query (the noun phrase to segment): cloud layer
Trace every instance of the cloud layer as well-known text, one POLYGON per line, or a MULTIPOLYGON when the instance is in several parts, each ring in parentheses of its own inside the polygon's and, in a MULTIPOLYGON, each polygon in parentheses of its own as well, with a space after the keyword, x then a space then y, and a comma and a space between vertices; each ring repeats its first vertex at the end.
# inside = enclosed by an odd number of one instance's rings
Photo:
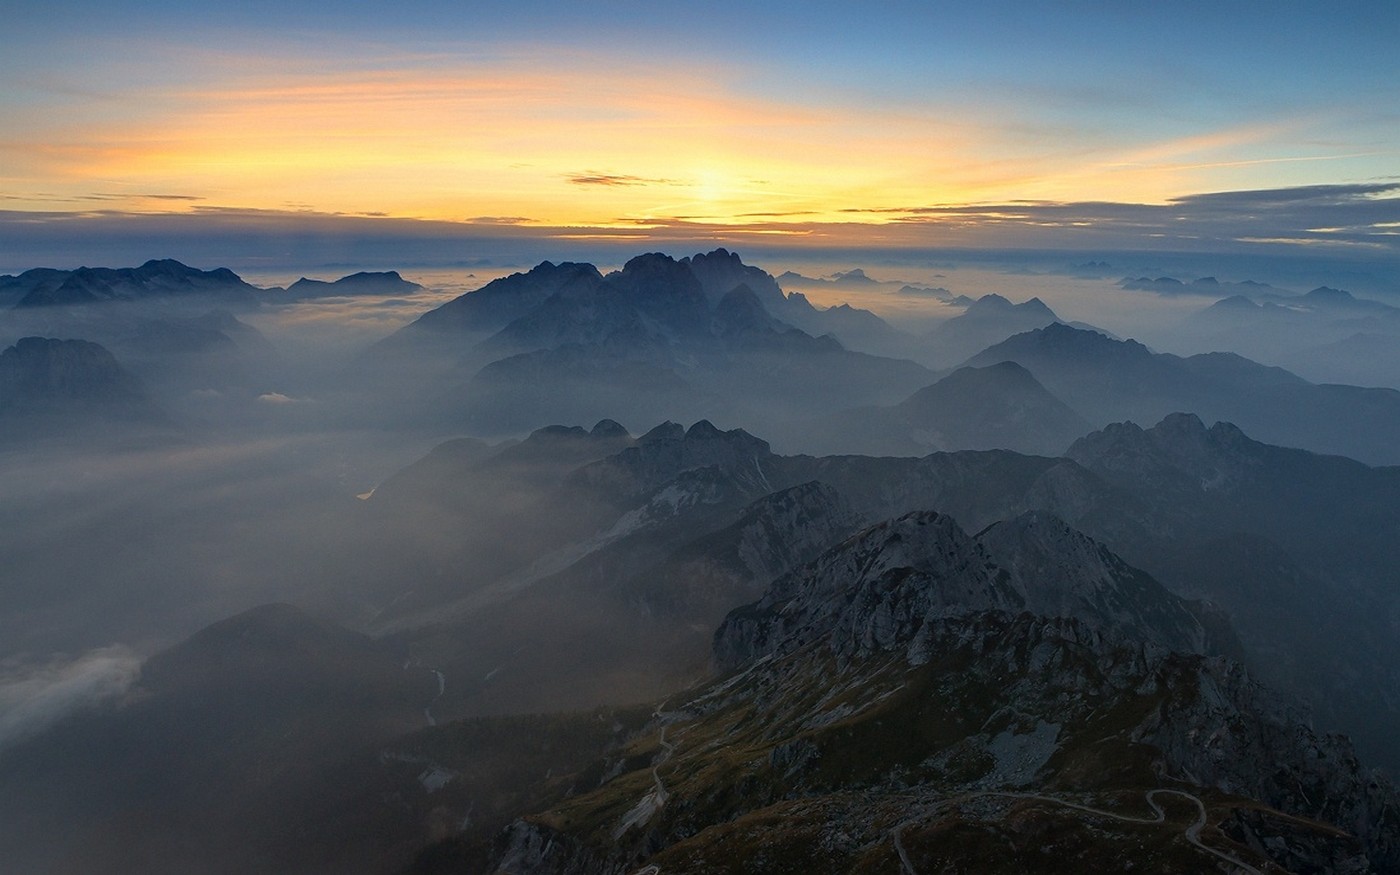
POLYGON ((1393 263, 1400 259, 1400 181, 1195 194, 1160 203, 1015 201, 971 204, 841 208, 835 221, 801 215, 758 217, 736 224, 712 215, 615 216, 608 225, 559 226, 523 217, 477 217, 461 223, 328 214, 308 211, 196 209, 181 213, 102 210, 81 213, 0 211, 0 269, 18 270, 42 264, 73 267, 81 263, 138 263, 156 254, 177 257, 193 264, 251 269, 330 263, 396 267, 478 264, 501 267, 531 265, 545 259, 571 258, 606 262, 649 246, 699 250, 723 244, 763 252, 832 250, 1033 249, 1084 251, 1129 250, 1311 255, 1393 263), (296 240, 297 252, 288 251, 287 240, 296 240))
POLYGON ((73 659, 57 659, 37 665, 25 665, 12 660, 6 665, 0 665, 0 749, 41 731, 69 714, 110 700, 126 692, 139 676, 140 659, 127 648, 117 646, 94 650, 73 659))

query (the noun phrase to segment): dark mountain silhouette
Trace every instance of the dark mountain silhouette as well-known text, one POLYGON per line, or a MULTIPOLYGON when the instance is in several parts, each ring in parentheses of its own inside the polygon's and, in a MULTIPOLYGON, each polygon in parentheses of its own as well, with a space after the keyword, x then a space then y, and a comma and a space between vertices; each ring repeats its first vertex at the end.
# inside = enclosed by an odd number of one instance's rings
POLYGON ((1130 423, 1116 424, 1076 442, 1067 454, 1133 499, 1121 504, 1123 516, 1140 521, 1140 535, 1124 538, 1121 548, 1192 596, 1211 598, 1232 614, 1244 638, 1260 655, 1258 671, 1272 682, 1301 692, 1331 724, 1345 727, 1370 754, 1386 752, 1384 739, 1400 728, 1400 713, 1386 704, 1400 694, 1400 655, 1388 626, 1398 599, 1387 582, 1400 561, 1400 547, 1389 533, 1400 530, 1400 468, 1371 468, 1348 459, 1271 446, 1251 439, 1233 425, 1221 422, 1207 429, 1196 416, 1173 415, 1147 431, 1130 423))
POLYGON ((9 433, 60 432, 69 427, 88 428, 104 423, 159 424, 165 420, 142 386, 104 347, 88 341, 27 337, 0 353, 0 430, 9 433))
MULTIPOLYGON (((383 644, 312 617, 288 605, 266 605, 215 624, 146 661, 136 686, 114 706, 61 723, 45 734, 0 753, 0 805, 6 824, 0 836, 7 863, 23 869, 123 873, 162 871, 236 872, 265 868, 275 858, 281 871, 362 866, 356 827, 316 816, 317 795, 337 792, 337 767, 345 757, 424 725, 423 707, 431 702, 437 686, 429 670, 403 666, 402 656, 383 644), (27 858, 38 847, 47 859, 27 858), (19 847, 3 847, 22 837, 19 847)), ((370 853, 383 852, 370 840, 370 853)))
POLYGON ((1399 559, 1394 535, 1400 491, 1394 468, 1370 468, 1353 460, 1262 444, 1225 423, 1207 429, 1196 417, 1179 414, 1146 431, 1130 423, 1112 426, 1074 444, 1067 459, 1032 458, 1004 451, 937 453, 920 458, 776 457, 768 466, 775 484, 817 479, 834 486, 867 519, 885 518, 932 505, 974 530, 1032 509, 1048 510, 1099 540, 1182 595, 1214 601, 1232 616, 1245 643, 1249 666, 1267 680, 1308 701, 1322 726, 1348 732, 1372 761, 1400 769, 1387 738, 1400 731, 1400 678, 1393 667, 1400 663, 1388 625, 1398 607, 1390 581, 1399 559))
POLYGON ((218 300, 225 306, 251 307, 256 305, 259 291, 226 268, 203 271, 170 259, 149 261, 137 268, 80 268, 71 271, 33 270, 2 281, 9 294, 19 296, 15 307, 24 308, 91 304, 109 301, 128 301, 193 297, 205 297, 218 300))
POLYGON ((496 332, 525 315, 555 295, 575 287, 585 290, 597 284, 603 278, 593 265, 566 262, 557 265, 546 261, 526 273, 517 273, 491 282, 481 288, 458 297, 424 314, 401 333, 405 339, 425 333, 441 333, 488 334, 496 332))
POLYGON ((279 300, 296 301, 327 297, 366 295, 411 295, 423 290, 422 285, 404 280, 397 271, 381 272, 358 272, 330 282, 302 277, 279 294, 274 291, 273 296, 279 300))
POLYGON ((760 268, 744 264, 739 254, 720 248, 707 253, 698 254, 682 260, 694 273, 712 304, 716 304, 728 293, 741 285, 748 286, 769 313, 780 318, 786 315, 783 311, 787 305, 787 296, 776 279, 760 268))
POLYGON ((945 367, 962 362, 978 352, 1011 336, 1059 322, 1058 316, 1037 297, 1015 305, 1000 294, 988 294, 971 303, 963 314, 943 322, 925 335, 922 358, 932 364, 945 367))
POLYGON ((842 412, 804 426, 811 434, 793 441, 808 451, 821 454, 854 453, 869 455, 922 455, 936 451, 1003 448, 1031 454, 1056 455, 1092 429, 1089 423, 1052 395, 1026 369, 1011 361, 979 368, 961 368, 891 407, 868 407, 842 412))
POLYGON ((1302 296, 1262 293, 1251 296, 1239 295, 1224 299, 1188 317, 1181 325, 1179 343, 1199 349, 1228 349, 1261 361, 1281 365, 1315 381, 1400 388, 1400 309, 1378 301, 1359 299, 1344 291, 1321 286, 1302 296))
POLYGON ((543 265, 469 293, 429 313, 378 346, 370 358, 378 374, 416 373, 423 388, 418 416, 451 416, 489 431, 511 433, 546 418, 590 419, 609 414, 647 420, 676 415, 771 423, 816 409, 841 406, 841 399, 897 400, 927 382, 928 372, 914 363, 852 352, 830 336, 815 337, 787 322, 784 313, 811 311, 810 304, 788 302, 771 277, 724 250, 680 260, 654 253, 633 258, 620 270, 602 277, 589 265, 543 265))
POLYGON ((1136 341, 1119 341, 1095 332, 1056 324, 1018 335, 975 355, 968 364, 977 366, 1012 360, 1027 368, 1052 393, 1097 425, 1117 420, 1155 421, 1174 411, 1190 411, 1206 419, 1225 419, 1269 442, 1350 456, 1372 464, 1400 463, 1400 391, 1311 383, 1281 368, 1268 367, 1233 354, 1214 353, 1185 357, 1154 353, 1136 341))

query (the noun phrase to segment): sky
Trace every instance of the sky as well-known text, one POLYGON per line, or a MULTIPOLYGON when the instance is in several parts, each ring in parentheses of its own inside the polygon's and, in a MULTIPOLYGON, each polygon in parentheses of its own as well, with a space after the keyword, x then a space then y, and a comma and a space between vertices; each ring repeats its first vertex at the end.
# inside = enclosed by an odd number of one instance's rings
POLYGON ((819 247, 926 248, 939 247, 1285 249, 1395 259, 1400 239, 1400 3, 1251 2, 712 3, 352 2, 310 4, 292 0, 194 4, 155 0, 0 0, 6 36, 0 69, 0 255, 6 263, 124 234, 133 242, 175 239, 286 240, 300 234, 321 238, 607 241, 709 240, 819 247))

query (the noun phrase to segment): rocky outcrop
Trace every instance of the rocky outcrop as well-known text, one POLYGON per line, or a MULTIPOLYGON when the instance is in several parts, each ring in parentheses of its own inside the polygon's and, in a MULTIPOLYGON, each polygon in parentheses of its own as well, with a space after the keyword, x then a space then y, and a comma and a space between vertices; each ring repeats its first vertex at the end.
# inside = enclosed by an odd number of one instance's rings
POLYGON ((911 665, 925 664, 933 654, 929 638, 938 619, 991 611, 1071 618, 1100 633, 1168 651, 1207 652, 1221 647, 1193 608, 1148 576, 1049 514, 1031 513, 991 527, 973 540, 949 516, 917 511, 867 529, 803 567, 778 579, 759 602, 732 612, 715 636, 715 657, 722 670, 735 670, 762 656, 789 654, 819 641, 843 665, 886 651, 904 651, 911 665))
POLYGON ((1005 570, 1025 597, 1025 609, 1041 616, 1077 618, 1092 626, 1181 653, 1236 653, 1239 648, 1232 636, 1222 642, 1214 630, 1226 624, 1217 616, 1202 622, 1203 610, 1173 595, 1143 571, 1132 567, 1105 547, 1047 512, 1035 511, 992 525, 976 536, 999 567, 1005 570))
POLYGON ((949 517, 931 512, 910 514, 863 531, 806 566, 779 579, 756 604, 733 611, 715 635, 715 659, 721 670, 734 670, 758 658, 792 652, 819 641, 844 663, 908 646, 910 662, 920 661, 923 650, 917 634, 927 623, 939 617, 986 610, 1019 610, 1025 602, 977 545, 949 517))
POLYGON ((767 495, 748 506, 734 523, 684 546, 664 562, 636 577, 628 586, 639 602, 658 615, 692 618, 713 627, 734 605, 757 599, 774 579, 814 558, 861 527, 862 519, 837 492, 825 484, 811 482, 767 495))
POLYGON ((768 443, 740 429, 721 431, 707 420, 700 420, 687 429, 674 422, 662 423, 638 438, 635 444, 608 458, 582 468, 571 478, 578 486, 601 492, 620 504, 624 505, 651 494, 686 471, 712 467, 753 486, 755 496, 771 491, 764 465, 772 456, 768 443))

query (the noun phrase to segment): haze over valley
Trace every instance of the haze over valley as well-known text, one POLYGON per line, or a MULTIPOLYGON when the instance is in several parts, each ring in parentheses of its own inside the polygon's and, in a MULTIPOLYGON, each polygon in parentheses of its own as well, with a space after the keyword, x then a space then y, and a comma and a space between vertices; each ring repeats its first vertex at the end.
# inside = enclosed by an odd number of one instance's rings
MULTIPOLYGON (((1014 624, 1055 622, 1055 648, 1099 634, 1151 674, 1164 653, 1214 659, 1184 671, 1231 672, 1233 720, 1272 720, 1266 733, 1345 732, 1367 765, 1392 770, 1400 686, 1394 642, 1400 391, 1319 383, 1234 354, 1176 356, 1057 312, 1044 299, 964 294, 989 278, 944 267, 937 286, 859 269, 783 279, 718 248, 682 257, 643 253, 606 272, 584 262, 544 262, 455 296, 387 270, 267 288, 167 259, 121 269, 23 272, 3 279, 12 344, 0 356, 6 481, 3 748, 6 855, 38 871, 150 866, 337 871, 466 870, 540 852, 511 820, 588 792, 626 794, 623 772, 582 779, 590 758, 654 742, 653 767, 682 754, 659 730, 714 735, 713 750, 749 745, 722 722, 760 676, 703 691, 778 641, 750 626, 807 575, 826 574, 836 590, 879 578, 876 601, 820 621, 844 599, 811 595, 812 620, 784 610, 783 633, 804 642, 783 683, 817 697, 834 678, 861 694, 831 725, 861 727, 933 680, 923 665, 967 634, 1042 636, 1014 624), (931 524, 995 574, 974 586, 916 551, 883 549, 878 573, 845 555, 884 531, 931 524), (510 721, 541 744, 594 708, 612 729, 559 752, 565 785, 519 771, 537 755, 501 749, 510 721), (812 304, 849 288, 884 309, 812 304), (347 823, 371 823, 384 840, 348 839, 347 823), (382 784, 405 801, 393 815, 373 798, 382 784), (139 740, 114 762, 99 753, 121 736, 139 740), (193 860, 193 847, 219 847, 217 867, 193 860), (700 697, 676 712, 640 704, 700 697), (908 670, 875 657, 907 650, 908 670)), ((1036 692, 963 693, 912 779, 936 795, 958 787, 988 805, 1038 799, 1046 818, 1153 789, 1132 773, 1089 784, 1050 764, 1088 742, 1035 702, 1071 679, 1025 675, 1036 692), (967 711, 1003 707, 1023 715, 990 735, 955 729, 967 711), (999 758, 1003 745, 1032 745, 1039 765, 1012 774, 999 758), (1071 789, 1068 797, 1023 795, 1025 787, 1071 789)), ((1326 769, 1267 746, 1224 754, 1230 777, 1208 778, 1188 755, 1170 783, 1220 817, 1241 818, 1235 799, 1316 818, 1344 803, 1351 844, 1284 830, 1288 860, 1389 866, 1388 785, 1337 752, 1326 769), (1250 772, 1256 757, 1287 757, 1328 788, 1324 809, 1250 772)), ((803 752, 776 788, 687 817, 714 818, 792 798, 835 804, 847 787, 885 787, 908 752, 817 779, 853 752, 830 751, 797 700, 773 713, 803 752)), ((694 833, 672 829, 664 781, 620 820, 566 829, 568 857, 531 859, 520 871, 641 861, 694 833)), ((1375 298, 1261 285, 1257 307, 1337 308, 1384 325, 1392 308, 1375 298)), ((1006 273, 1005 292, 1043 284, 1055 306, 1074 314, 1076 281, 1090 294, 1139 297, 1131 281, 1075 280, 1068 269, 1056 279, 1006 273)), ((1193 298, 1190 314, 1144 307, 1144 331, 1189 333, 1240 296, 1193 298)), ((860 843, 862 854, 905 853, 919 841, 890 833, 860 843)), ((1113 839, 1079 846, 1084 859, 1121 859, 1113 839)), ((1219 833, 1240 865, 1270 857, 1219 833)), ((850 817, 874 825, 890 816, 875 808, 850 817)), ((687 860, 725 853, 707 840, 687 860)))
POLYGON ((480 2, 174 4, 166 0, 7 4, 0 140, 0 875, 624 875, 943 872, 1400 873, 1400 140, 1394 2, 1235 4, 735 4, 480 2))

